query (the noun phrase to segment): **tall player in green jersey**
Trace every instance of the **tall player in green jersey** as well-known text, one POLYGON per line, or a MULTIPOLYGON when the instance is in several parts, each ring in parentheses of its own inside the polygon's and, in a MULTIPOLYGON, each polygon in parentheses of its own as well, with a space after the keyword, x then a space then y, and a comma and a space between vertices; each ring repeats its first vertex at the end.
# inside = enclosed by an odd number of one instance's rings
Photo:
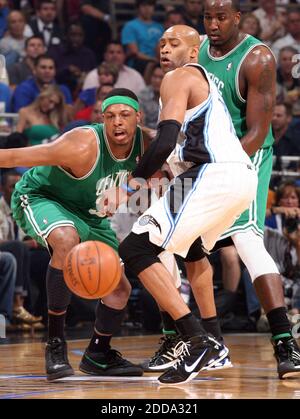
POLYGON ((245 150, 251 158, 257 170, 259 182, 256 199, 251 206, 222 237, 230 237, 249 272, 259 299, 267 315, 272 334, 272 341, 278 365, 278 372, 280 379, 293 375, 300 375, 300 351, 295 341, 291 336, 290 325, 287 317, 282 288, 282 282, 276 265, 264 247, 263 234, 268 188, 272 167, 272 151, 273 137, 271 131, 271 121, 275 96, 276 64, 270 49, 253 37, 239 31, 240 12, 239 1, 235 0, 205 0, 204 23, 207 35, 202 42, 199 54, 199 63, 207 70, 219 89, 230 113, 237 134, 245 150))
MULTIPOLYGON (((132 171, 143 152, 143 140, 141 130, 137 125, 140 119, 139 104, 136 96, 128 89, 114 89, 103 102, 104 124, 97 124, 75 129, 65 134, 53 143, 27 148, 0 150, 0 167, 14 167, 20 165, 34 167, 25 173, 16 186, 11 202, 14 218, 22 229, 41 244, 47 247, 51 253, 51 260, 47 274, 47 288, 49 323, 49 334, 46 349, 46 369, 48 381, 72 375, 74 371, 68 361, 64 330, 65 314, 71 298, 71 294, 64 282, 62 269, 64 260, 68 252, 81 241, 98 240, 105 242, 117 251, 118 243, 107 219, 102 217, 98 212, 97 203, 106 188, 119 184, 132 171)), ((96 375, 142 375, 142 369, 123 358, 120 353, 110 348, 111 337, 120 328, 126 304, 132 288, 123 273, 119 286, 113 293, 99 301, 96 311, 95 332, 80 364, 80 370, 86 373, 96 375)))

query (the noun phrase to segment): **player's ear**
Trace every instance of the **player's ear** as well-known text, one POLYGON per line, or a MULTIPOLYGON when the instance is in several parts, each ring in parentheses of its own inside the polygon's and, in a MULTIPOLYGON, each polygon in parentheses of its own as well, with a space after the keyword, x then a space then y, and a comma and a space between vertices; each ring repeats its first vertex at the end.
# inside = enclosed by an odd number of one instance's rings
POLYGON ((143 112, 140 111, 136 112, 137 122, 139 124, 141 122, 142 118, 142 113, 143 112))
POLYGON ((191 54, 190 58, 194 59, 197 58, 198 58, 199 51, 199 47, 195 45, 195 47, 194 45, 191 49, 191 54))
POLYGON ((234 24, 235 26, 239 26, 241 17, 241 12, 237 12, 235 13, 234 24))

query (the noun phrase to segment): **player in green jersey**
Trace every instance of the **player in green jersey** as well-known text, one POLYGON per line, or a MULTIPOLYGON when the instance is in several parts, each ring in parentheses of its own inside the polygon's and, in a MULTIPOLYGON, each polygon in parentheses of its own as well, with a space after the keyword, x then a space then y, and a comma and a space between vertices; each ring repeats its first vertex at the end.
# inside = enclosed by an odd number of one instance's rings
MULTIPOLYGON (((235 129, 244 149, 251 158, 257 170, 259 183, 256 197, 251 206, 222 237, 231 237, 232 241, 249 272, 259 299, 267 315, 272 334, 272 341, 277 362, 279 378, 283 378, 300 374, 300 352, 296 342, 292 337, 284 300, 281 277, 274 262, 264 247, 263 234, 268 189, 272 166, 272 151, 273 137, 271 131, 271 120, 275 101, 276 81, 276 63, 272 53, 268 47, 255 38, 244 33, 239 30, 240 13, 239 0, 206 0, 204 8, 204 23, 207 35, 202 42, 199 55, 199 63, 207 70, 219 89, 231 115, 235 129)), ((219 247, 223 246, 220 241, 219 247)))
MULTIPOLYGON (((136 161, 143 153, 143 139, 141 130, 137 125, 140 120, 139 104, 136 96, 129 89, 116 89, 111 92, 103 103, 104 123, 77 128, 63 135, 53 143, 27 148, 0 150, 0 167, 28 166, 33 168, 26 172, 16 186, 11 203, 14 217, 21 228, 30 236, 49 249, 52 258, 47 273, 47 287, 49 322, 48 341, 46 347, 46 364, 47 380, 53 380, 71 375, 74 371, 68 361, 64 330, 64 326, 66 311, 70 301, 71 293, 64 283, 62 267, 67 253, 81 241, 100 240, 117 250, 118 243, 107 219, 102 217, 98 210, 98 203, 104 190, 123 181, 136 165, 136 161)), ((125 360, 119 352, 110 348, 111 337, 120 327, 131 290, 130 284, 123 274, 119 285, 115 291, 98 302, 96 311, 95 332, 81 361, 80 368, 85 373, 96 375, 142 375, 142 369, 125 360)))

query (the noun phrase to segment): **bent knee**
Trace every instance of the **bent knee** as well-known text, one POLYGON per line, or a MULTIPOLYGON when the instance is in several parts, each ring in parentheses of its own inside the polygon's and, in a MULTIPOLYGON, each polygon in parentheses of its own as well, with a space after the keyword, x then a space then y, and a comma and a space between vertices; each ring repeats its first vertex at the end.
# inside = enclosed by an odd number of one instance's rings
POLYGON ((53 251, 53 254, 59 255, 64 258, 70 250, 80 242, 80 238, 78 233, 76 229, 72 227, 58 227, 51 232, 47 240, 48 243, 53 251))

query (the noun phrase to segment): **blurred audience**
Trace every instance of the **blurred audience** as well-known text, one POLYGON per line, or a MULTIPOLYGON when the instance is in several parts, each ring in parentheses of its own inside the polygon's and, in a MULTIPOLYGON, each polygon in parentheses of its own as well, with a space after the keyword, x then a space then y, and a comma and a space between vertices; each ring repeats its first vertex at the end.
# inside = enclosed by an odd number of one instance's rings
POLYGON ((111 40, 112 33, 110 25, 110 9, 109 0, 81 0, 81 20, 86 36, 85 42, 87 46, 93 50, 97 57, 99 64, 103 59, 103 54, 107 45, 111 40))
POLYGON ((203 1, 201 0, 184 0, 183 2, 183 6, 180 10, 182 14, 187 25, 192 27, 196 29, 199 33, 200 34, 205 34, 205 32, 203 20, 203 1))
POLYGON ((56 2, 51 0, 39 0, 37 4, 37 8, 36 15, 31 21, 30 26, 32 31, 32 35, 38 36, 42 37, 47 48, 52 45, 56 45, 60 44, 63 35, 58 24, 56 22, 57 9, 56 8, 56 2))
POLYGON ((164 26, 165 30, 166 30, 172 26, 177 25, 182 25, 186 24, 185 17, 184 19, 183 12, 179 9, 174 9, 167 12, 164 21, 164 26))
POLYGON ((19 174, 13 170, 8 171, 3 173, 1 179, 1 189, 2 195, 0 199, 0 251, 5 251, 10 253, 15 257, 17 266, 16 278, 14 296, 12 318, 12 322, 20 324, 34 325, 39 323, 43 319, 40 317, 35 317, 25 309, 24 304, 25 298, 27 299, 30 305, 30 264, 29 247, 23 242, 18 239, 18 230, 11 214, 10 202, 12 193, 15 185, 20 178, 19 174))
MULTIPOLYGON (((33 77, 26 80, 19 84, 16 88, 14 92, 12 101, 13 105, 13 111, 18 112, 21 108, 31 104, 36 98, 42 90, 52 84, 55 84, 56 69, 54 60, 47 55, 39 55, 35 61, 33 73, 33 77)), ((67 86, 63 85, 59 85, 60 90, 61 90, 65 97, 66 103, 70 104, 72 103, 72 99, 70 91, 67 86)))
POLYGON ((12 320, 13 304, 15 290, 16 274, 17 267, 15 257, 11 253, 5 252, 0 251, 0 315, 4 316, 6 321, 6 325, 9 325, 12 320))
POLYGON ((246 14, 242 14, 239 27, 241 31, 254 37, 260 39, 261 35, 261 31, 262 31, 259 19, 258 20, 257 16, 252 13, 244 13, 246 14))
POLYGON ((57 70, 56 78, 57 82, 67 85, 74 95, 79 89, 81 89, 84 78, 87 72, 93 69, 96 65, 96 58, 94 52, 89 48, 84 45, 84 38, 85 36, 82 25, 78 23, 71 23, 67 31, 66 41, 56 46, 49 47, 48 53, 54 60, 56 64, 56 72, 57 70))
POLYGON ((26 23, 24 15, 18 11, 12 11, 7 15, 7 20, 8 30, 4 37, 0 41, 0 53, 4 55, 6 60, 6 65, 8 72, 12 65, 13 65, 25 56, 25 41, 28 36, 26 38, 25 31, 25 25, 26 23))
POLYGON ((9 9, 8 5, 7 0, 0 0, 0 39, 2 38, 7 30, 7 17, 9 13, 9 9))
POLYGON ((285 10, 281 9, 276 6, 276 0, 260 0, 259 3, 260 7, 252 12, 259 19, 260 25, 262 29, 261 34, 261 40, 269 45, 270 45, 274 42, 279 38, 285 36, 285 29, 286 17, 285 10))
POLYGON ((141 109, 143 116, 143 125, 148 128, 156 129, 158 121, 159 115, 159 106, 160 88, 161 84, 164 74, 158 63, 152 67, 150 78, 150 84, 144 89, 140 92, 138 96, 141 109))
POLYGON ((295 64, 293 57, 297 54, 297 50, 290 46, 281 49, 279 53, 278 65, 277 72, 277 84, 276 89, 277 99, 291 105, 293 115, 300 116, 300 83, 299 78, 294 77, 293 72, 293 68, 295 64))
POLYGON ((23 60, 15 64, 9 68, 9 83, 13 88, 34 75, 33 74, 35 64, 35 60, 39 55, 45 54, 46 50, 44 42, 42 38, 33 35, 25 41, 25 56, 23 60))
POLYGON ((300 156, 300 144, 299 140, 300 132, 296 125, 291 125, 292 117, 292 106, 283 102, 278 102, 275 107, 273 112, 272 125, 273 133, 275 140, 273 147, 274 155, 279 156, 300 156))
POLYGON ((21 108, 19 112, 19 118, 16 130, 17 132, 24 133, 28 139, 30 145, 37 145, 48 141, 52 138, 57 136, 59 133, 69 121, 70 119, 68 110, 66 106, 63 94, 57 86, 53 85, 54 86, 49 86, 41 92, 31 105, 21 108))
POLYGON ((136 0, 137 14, 137 18, 131 20, 124 25, 121 35, 122 37, 122 44, 126 47, 126 51, 128 60, 128 65, 134 68, 143 74, 146 67, 149 62, 153 61, 158 62, 158 57, 157 44, 164 31, 163 26, 153 20, 153 17, 155 8, 156 0, 136 0))
MULTIPOLYGON (((125 87, 133 91, 137 96, 140 91, 146 87, 145 82, 143 78, 139 72, 132 68, 124 64, 126 57, 123 45, 117 41, 113 41, 108 44, 104 56, 104 62, 108 64, 113 64, 118 67, 119 72, 115 87, 125 87)), ((92 88, 99 87, 100 83, 98 73, 98 68, 96 68, 88 73, 85 79, 83 86, 83 90, 92 88)))
POLYGON ((274 53, 276 58, 278 58, 280 50, 285 47, 289 46, 294 48, 300 53, 300 9, 295 9, 288 12, 287 17, 287 23, 286 25, 287 31, 286 35, 280 38, 272 44, 271 48, 274 53))

